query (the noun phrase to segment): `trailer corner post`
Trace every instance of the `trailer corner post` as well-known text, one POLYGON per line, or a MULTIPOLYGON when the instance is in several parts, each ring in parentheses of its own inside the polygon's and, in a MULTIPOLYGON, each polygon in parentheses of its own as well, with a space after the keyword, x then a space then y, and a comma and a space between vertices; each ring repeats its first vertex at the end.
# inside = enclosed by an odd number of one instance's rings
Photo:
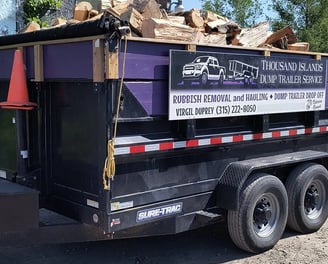
POLYGON ((43 53, 43 46, 41 45, 34 45, 34 80, 32 81, 39 82, 43 82, 44 80, 44 72, 43 53))
POLYGON ((271 55, 271 51, 269 50, 264 50, 264 56, 266 57, 270 57, 271 55))
POLYGON ((187 44, 185 48, 185 49, 189 51, 196 52, 197 48, 198 47, 194 44, 187 44))
POLYGON ((118 79, 119 77, 119 68, 118 70, 119 64, 119 52, 111 52, 107 49, 105 49, 105 53, 106 73, 106 79, 112 80, 114 79, 118 79))
POLYGON ((321 54, 316 54, 315 57, 316 60, 321 60, 321 54))
POLYGON ((104 58, 104 40, 102 39, 97 39, 93 40, 93 82, 104 82, 105 65, 104 58))

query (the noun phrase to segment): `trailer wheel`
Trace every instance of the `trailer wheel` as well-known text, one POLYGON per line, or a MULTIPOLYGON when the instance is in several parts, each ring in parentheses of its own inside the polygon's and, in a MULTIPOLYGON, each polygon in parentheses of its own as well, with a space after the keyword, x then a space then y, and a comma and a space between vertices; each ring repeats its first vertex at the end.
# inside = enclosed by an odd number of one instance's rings
POLYGON ((227 215, 228 229, 231 238, 236 246, 246 251, 254 253, 262 252, 271 248, 279 241, 284 231, 287 219, 288 203, 287 193, 283 184, 277 177, 262 173, 258 173, 251 176, 241 191, 239 206, 238 210, 229 210, 227 215))
POLYGON ((208 84, 208 74, 205 70, 200 77, 199 81, 200 83, 200 87, 202 88, 206 88, 208 84))
POLYGON ((316 231, 324 224, 328 216, 328 172, 326 168, 320 164, 310 163, 306 163, 296 167, 290 174, 287 179, 285 184, 287 192, 289 196, 289 211, 287 224, 289 228, 302 233, 308 233, 316 231))
POLYGON ((222 88, 223 86, 224 78, 223 74, 220 74, 218 81, 218 88, 222 88))

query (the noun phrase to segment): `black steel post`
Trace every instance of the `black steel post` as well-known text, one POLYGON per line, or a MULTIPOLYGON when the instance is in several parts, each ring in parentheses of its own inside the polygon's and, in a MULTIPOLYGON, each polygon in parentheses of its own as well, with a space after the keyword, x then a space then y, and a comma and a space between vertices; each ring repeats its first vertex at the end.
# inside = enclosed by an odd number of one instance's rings
POLYGON ((17 172, 16 181, 19 181, 26 176, 28 164, 28 158, 29 154, 28 149, 27 134, 26 115, 26 111, 24 110, 16 110, 16 129, 17 151, 17 172))

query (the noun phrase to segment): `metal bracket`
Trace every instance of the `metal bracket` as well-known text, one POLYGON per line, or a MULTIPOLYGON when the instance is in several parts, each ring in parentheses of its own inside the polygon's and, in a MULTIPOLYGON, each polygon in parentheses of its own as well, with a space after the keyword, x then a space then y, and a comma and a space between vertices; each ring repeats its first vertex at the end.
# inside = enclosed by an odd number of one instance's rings
POLYGON ((108 45, 109 51, 109 52, 113 52, 117 51, 118 47, 118 43, 121 38, 126 35, 130 34, 131 32, 128 21, 122 21, 119 19, 115 17, 108 12, 105 11, 98 24, 98 27, 102 29, 106 33, 107 33, 105 37, 106 44, 108 45))

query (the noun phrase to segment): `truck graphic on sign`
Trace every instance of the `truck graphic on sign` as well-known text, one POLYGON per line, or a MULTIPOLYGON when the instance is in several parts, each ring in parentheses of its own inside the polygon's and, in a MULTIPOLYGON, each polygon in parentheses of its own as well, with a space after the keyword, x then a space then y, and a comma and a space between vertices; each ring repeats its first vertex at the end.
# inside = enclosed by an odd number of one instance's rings
POLYGON ((209 81, 213 80, 218 81, 219 85, 223 84, 223 81, 226 77, 226 68, 219 65, 218 59, 212 56, 200 56, 196 58, 190 63, 184 65, 182 73, 183 78, 185 86, 190 86, 192 81, 199 81, 199 85, 202 87, 208 87, 209 81))
POLYGON ((243 82, 244 86, 248 87, 252 85, 254 81, 258 78, 259 67, 256 67, 237 60, 229 60, 229 70, 230 74, 227 76, 226 68, 225 66, 221 66, 218 59, 213 56, 198 56, 190 63, 184 65, 183 67, 182 74, 184 85, 186 88, 190 87, 193 81, 197 81, 200 87, 204 88, 208 87, 211 81, 217 81, 218 87, 222 87, 224 80, 231 81, 243 82))

